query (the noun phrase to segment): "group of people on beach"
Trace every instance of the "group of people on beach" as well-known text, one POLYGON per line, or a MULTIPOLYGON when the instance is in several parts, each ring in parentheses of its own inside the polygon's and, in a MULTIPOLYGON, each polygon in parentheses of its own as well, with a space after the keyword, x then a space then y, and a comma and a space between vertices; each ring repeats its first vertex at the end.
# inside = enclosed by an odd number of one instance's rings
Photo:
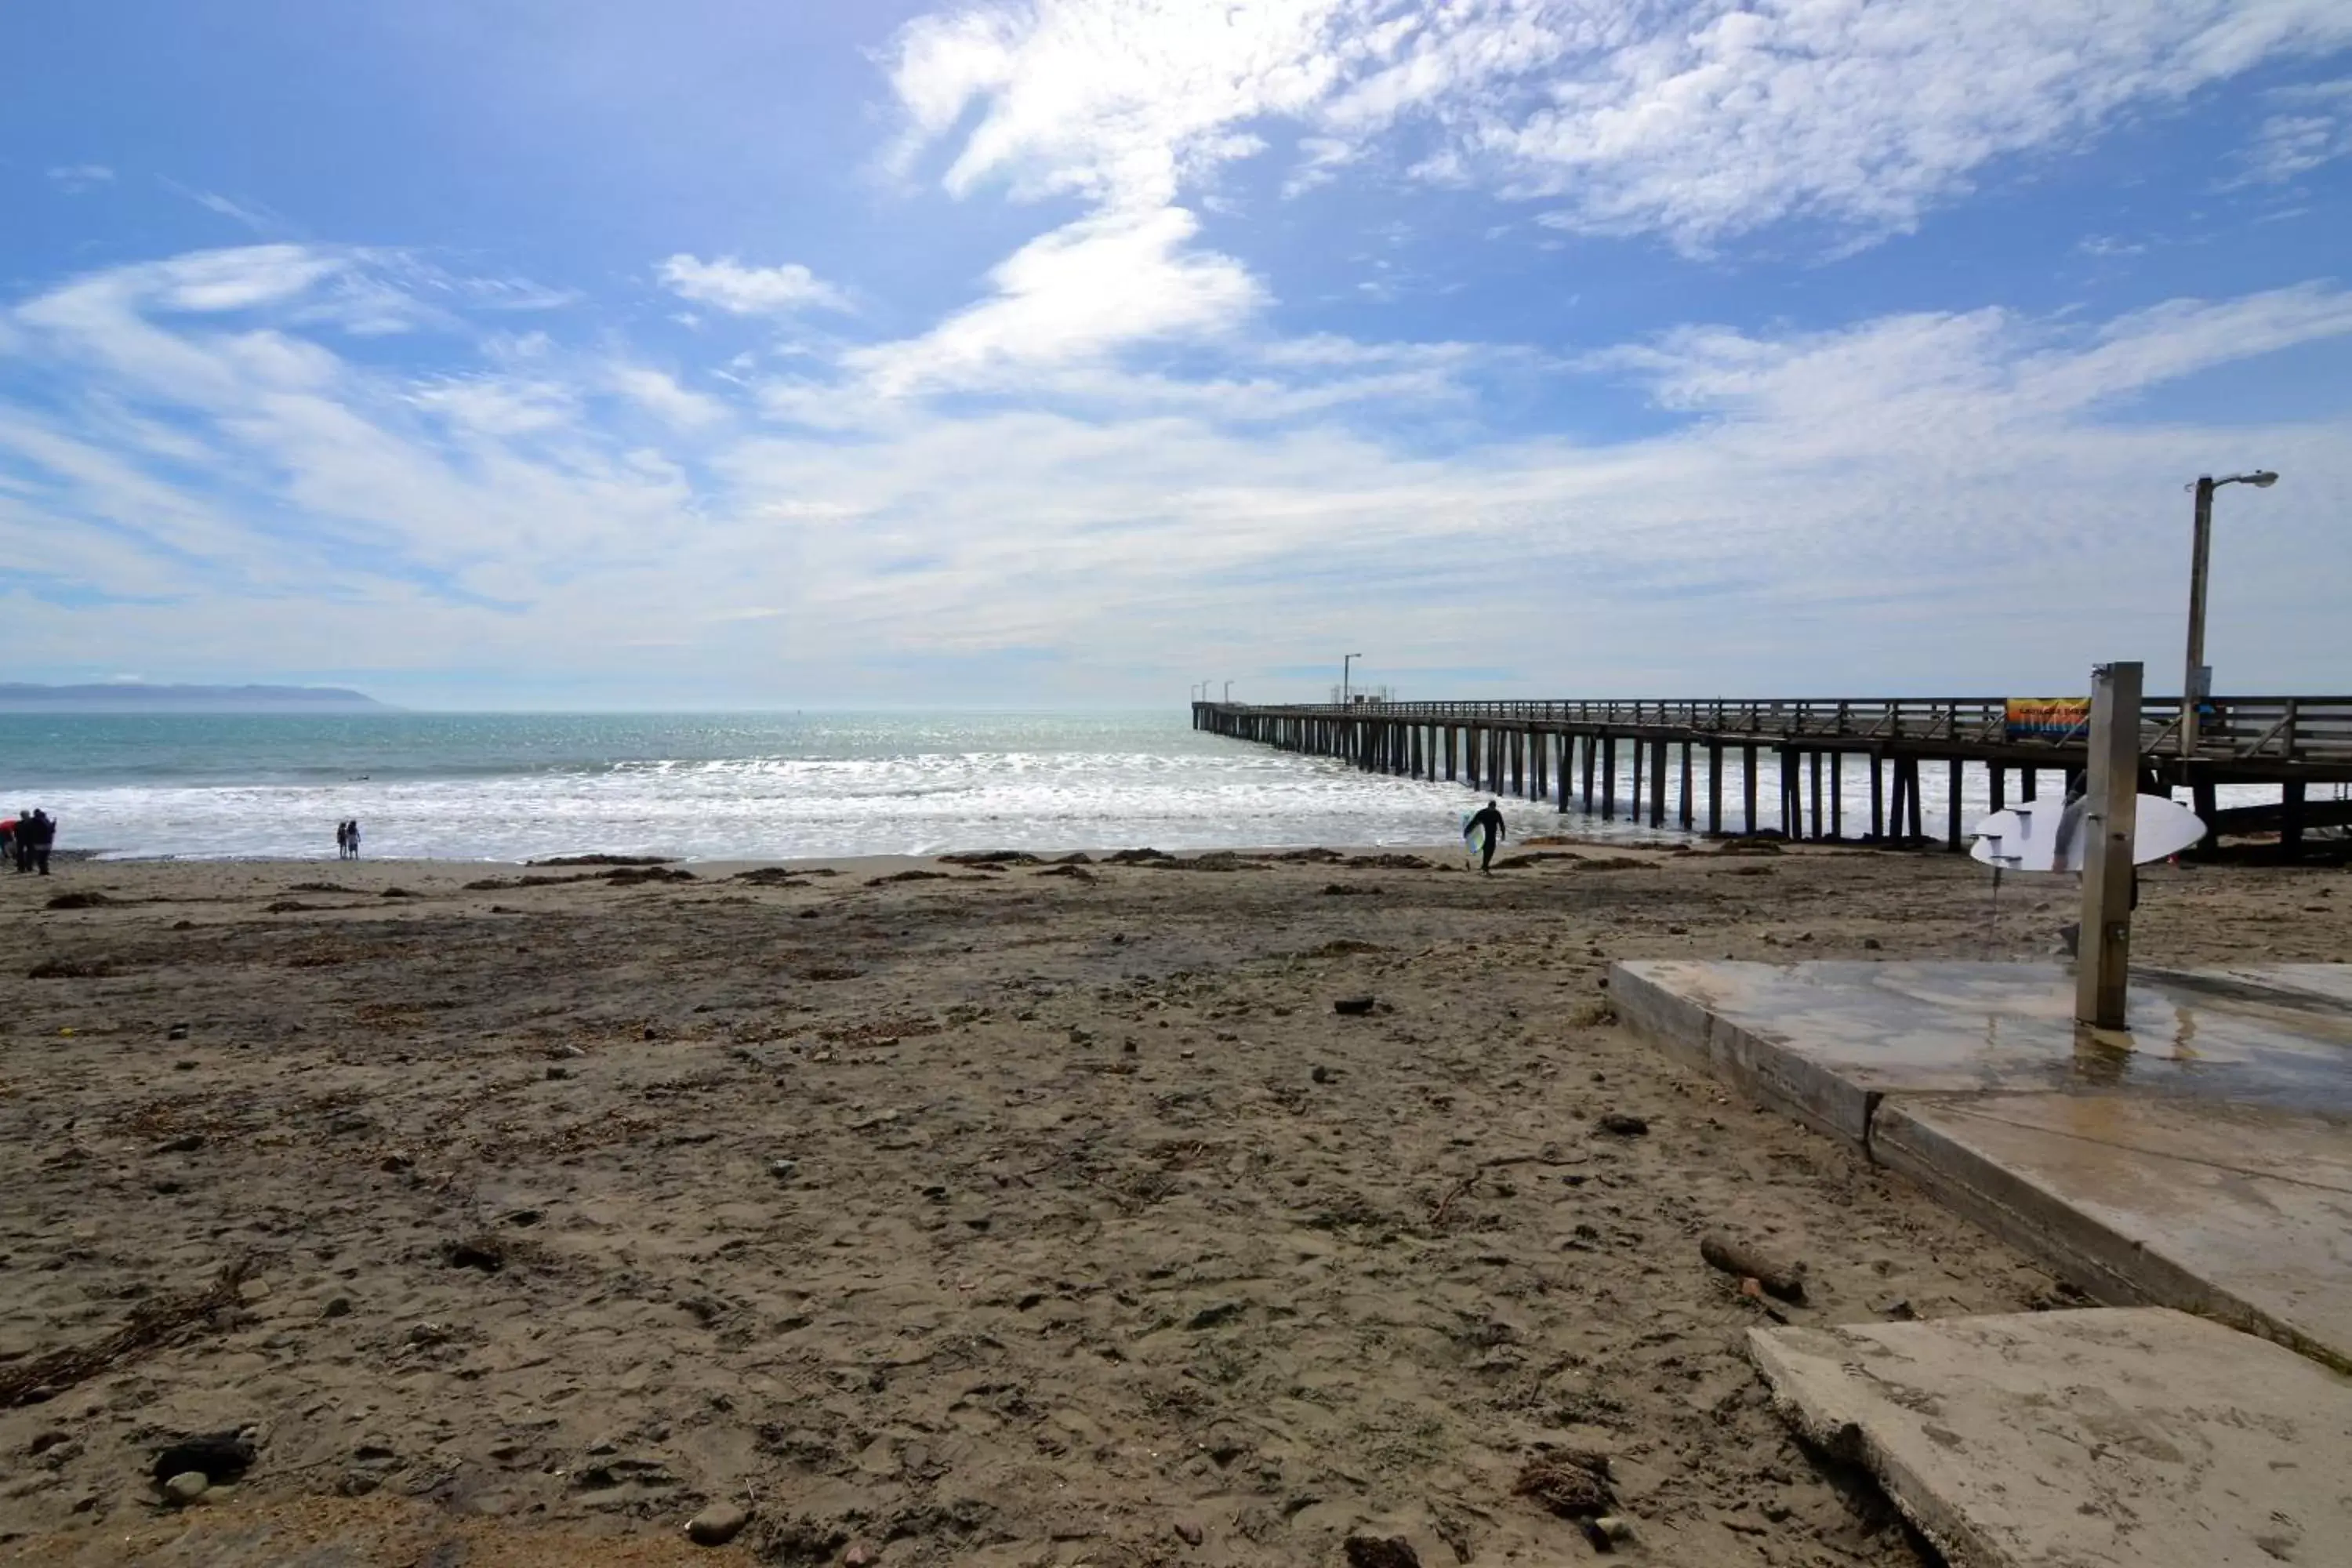
POLYGON ((361 826, 355 818, 339 822, 336 832, 339 859, 355 859, 360 857, 361 842, 361 826))
POLYGON ((10 861, 18 874, 37 872, 40 876, 48 876, 50 856, 57 831, 58 822, 42 809, 36 808, 0 821, 0 859, 10 861))

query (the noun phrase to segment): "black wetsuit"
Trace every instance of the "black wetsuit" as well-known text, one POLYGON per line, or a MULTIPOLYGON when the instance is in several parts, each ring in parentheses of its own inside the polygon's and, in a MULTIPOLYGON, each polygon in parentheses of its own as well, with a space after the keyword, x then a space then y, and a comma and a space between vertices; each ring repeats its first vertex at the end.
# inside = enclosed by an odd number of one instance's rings
POLYGON ((1465 833, 1477 832, 1482 834, 1480 845, 1482 872, 1488 871, 1498 843, 1506 833, 1503 817, 1495 805, 1491 805, 1474 815, 1465 829, 1465 833))

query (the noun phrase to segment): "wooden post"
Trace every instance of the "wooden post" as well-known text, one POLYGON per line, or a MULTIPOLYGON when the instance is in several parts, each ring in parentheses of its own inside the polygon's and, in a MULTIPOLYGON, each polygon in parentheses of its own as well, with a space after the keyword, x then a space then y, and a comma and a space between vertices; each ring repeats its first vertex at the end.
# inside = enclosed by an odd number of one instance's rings
POLYGON ((1638 737, 1633 740, 1629 773, 1628 819, 1638 824, 1642 814, 1643 788, 1643 742, 1638 737))
POLYGON ((1720 742, 1711 741, 1707 744, 1708 810, 1707 832, 1711 835, 1721 835, 1723 828, 1723 801, 1722 774, 1724 760, 1724 749, 1720 742))
POLYGON ((1834 752, 1829 754, 1830 816, 1830 837, 1843 842, 1843 816, 1842 783, 1843 752, 1834 752))
POLYGON ((1582 738, 1582 810, 1587 816, 1592 814, 1595 803, 1595 779, 1596 754, 1594 743, 1595 737, 1588 732, 1582 738))
POLYGON ((1559 738, 1559 753, 1557 778, 1557 812, 1564 816, 1570 809, 1575 744, 1573 734, 1564 732, 1559 738))
POLYGON ((1677 823, 1685 831, 1694 826, 1696 818, 1693 796, 1693 742, 1685 740, 1681 745, 1677 823))
POLYGON ((1653 741, 1650 745, 1651 774, 1651 796, 1650 825, 1654 827, 1663 827, 1665 818, 1665 804, 1667 768, 1667 743, 1663 741, 1653 741))
POLYGON ((1811 798, 1811 837, 1816 840, 1823 838, 1823 796, 1822 753, 1818 748, 1810 752, 1809 763, 1811 798))
POLYGON ((2084 836, 2080 946, 2076 977, 2077 1021, 2108 1030, 2126 1027, 2127 984, 2143 667, 2136 661, 2094 667, 2089 759, 2084 813, 2078 830, 2084 836))
POLYGON ((1874 841, 1884 843, 1885 838, 1885 823, 1884 806, 1884 760, 1874 750, 1869 756, 1870 773, 1870 807, 1871 837, 1874 841))
POLYGON ((1963 847, 1963 822, 1962 794, 1964 779, 1962 760, 1957 757, 1949 759, 1948 783, 1948 849, 1958 853, 1963 847))
POLYGON ((2020 799, 2024 802, 2033 802, 2037 797, 2038 768, 2028 766, 2020 770, 2021 780, 2020 799))
POLYGON ((1613 819, 1615 813, 1616 784, 1615 752, 1615 736, 1604 734, 1602 741, 1601 770, 1602 775, 1602 816, 1613 819))
POLYGON ((1999 763, 1989 764, 1990 780, 1989 790, 1990 807, 1993 811, 2005 810, 2006 799, 2006 767, 1999 763))
POLYGON ((1752 744, 1742 746, 1743 775, 1744 833, 1752 837, 1758 832, 1759 800, 1758 777, 1759 763, 1759 749, 1752 744))
POLYGON ((1907 795, 1908 802, 1909 840, 1915 844, 1924 842, 1923 806, 1920 784, 1920 761, 1916 756, 1906 760, 1908 774, 1907 795))
POLYGON ((2305 827, 2306 784, 2303 779, 2283 781, 2282 787, 2282 810, 2279 846, 2282 859, 2292 860, 2299 858, 2305 827))

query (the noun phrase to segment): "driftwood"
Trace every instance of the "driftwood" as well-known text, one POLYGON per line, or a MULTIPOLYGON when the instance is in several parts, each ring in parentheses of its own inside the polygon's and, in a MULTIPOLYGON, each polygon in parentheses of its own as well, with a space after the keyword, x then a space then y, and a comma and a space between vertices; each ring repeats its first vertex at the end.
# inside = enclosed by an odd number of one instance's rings
POLYGON ((1803 1302, 1805 1266, 1801 1260, 1787 1261, 1769 1256, 1735 1239, 1716 1233, 1703 1237, 1700 1249, 1703 1259, 1711 1266, 1737 1278, 1756 1279, 1765 1292, 1788 1302, 1803 1302))
POLYGON ((57 1351, 20 1366, 0 1370, 0 1408, 37 1402, 110 1369, 118 1363, 179 1338, 184 1331, 238 1304, 240 1287, 256 1261, 249 1254, 226 1263, 211 1284, 201 1290, 163 1297, 133 1307, 129 1323, 105 1338, 88 1344, 57 1351))

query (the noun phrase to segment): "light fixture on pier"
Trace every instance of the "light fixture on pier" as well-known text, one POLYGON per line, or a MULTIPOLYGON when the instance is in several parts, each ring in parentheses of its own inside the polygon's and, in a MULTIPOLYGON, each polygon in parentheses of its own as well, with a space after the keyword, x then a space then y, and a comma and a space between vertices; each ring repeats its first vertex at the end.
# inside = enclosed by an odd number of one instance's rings
POLYGON ((2203 475, 2188 487, 2196 494, 2186 661, 2179 731, 2179 755, 2185 763, 2195 756, 2199 741, 2200 704, 2210 697, 2210 669, 2204 663, 2204 631, 2213 491, 2224 486, 2240 482, 2265 489, 2277 483, 2280 475, 2271 470, 2259 470, 2217 479, 2203 475))

